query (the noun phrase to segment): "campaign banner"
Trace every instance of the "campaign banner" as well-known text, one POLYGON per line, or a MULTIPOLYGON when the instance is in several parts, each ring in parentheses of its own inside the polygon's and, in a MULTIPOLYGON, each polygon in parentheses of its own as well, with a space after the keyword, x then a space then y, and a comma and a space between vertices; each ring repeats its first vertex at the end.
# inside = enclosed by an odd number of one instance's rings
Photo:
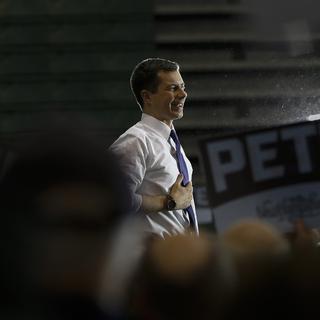
POLYGON ((214 222, 217 232, 221 232, 236 222, 245 218, 261 218, 274 225, 284 232, 292 230, 293 221, 301 217, 309 227, 320 227, 320 121, 313 121, 254 131, 247 132, 207 139, 201 142, 201 147, 207 179, 209 204, 213 209, 214 222))
POLYGON ((197 216, 198 222, 200 227, 208 225, 212 226, 213 222, 213 213, 212 209, 209 204, 207 196, 207 189, 205 185, 194 185, 193 188, 193 194, 195 202, 197 216))

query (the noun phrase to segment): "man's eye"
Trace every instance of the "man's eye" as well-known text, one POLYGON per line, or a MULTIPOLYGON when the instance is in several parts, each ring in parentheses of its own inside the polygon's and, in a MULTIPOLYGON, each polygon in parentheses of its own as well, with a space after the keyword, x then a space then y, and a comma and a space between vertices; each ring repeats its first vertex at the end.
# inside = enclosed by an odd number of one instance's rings
POLYGON ((180 89, 181 88, 183 90, 185 90, 185 86, 180 86, 174 85, 170 87, 171 92, 172 91, 176 91, 180 89))

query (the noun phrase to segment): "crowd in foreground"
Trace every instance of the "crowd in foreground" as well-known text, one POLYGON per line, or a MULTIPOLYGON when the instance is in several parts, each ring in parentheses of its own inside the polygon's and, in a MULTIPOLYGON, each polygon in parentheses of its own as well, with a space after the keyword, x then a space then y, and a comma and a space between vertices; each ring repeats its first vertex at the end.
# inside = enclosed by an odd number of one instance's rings
POLYGON ((0 314, 1 319, 91 319, 140 319, 144 320, 177 319, 211 319, 226 320, 238 318, 253 319, 303 319, 317 314, 317 302, 320 289, 320 259, 317 233, 304 227, 303 221, 297 221, 294 232, 289 235, 283 235, 273 227, 261 221, 242 221, 219 235, 202 231, 199 236, 192 234, 177 235, 162 239, 143 232, 139 229, 139 221, 130 211, 130 194, 116 158, 97 143, 67 134, 56 135, 48 134, 28 144, 12 162, 0 184, 1 240, 1 277, 2 294, 0 314))

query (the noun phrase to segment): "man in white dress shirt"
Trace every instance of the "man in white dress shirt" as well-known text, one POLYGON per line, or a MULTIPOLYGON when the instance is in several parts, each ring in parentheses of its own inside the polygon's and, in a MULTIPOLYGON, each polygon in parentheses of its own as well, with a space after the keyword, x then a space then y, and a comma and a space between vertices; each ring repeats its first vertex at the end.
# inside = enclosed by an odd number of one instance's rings
MULTIPOLYGON (((198 225, 194 207, 192 183, 188 182, 185 186, 182 185, 183 175, 179 173, 176 145, 170 136, 171 131, 174 130, 173 121, 183 118, 184 104, 187 96, 184 83, 180 73, 178 64, 168 60, 157 58, 151 58, 142 61, 134 69, 130 79, 131 89, 143 113, 140 121, 130 128, 115 141, 110 148, 119 156, 125 171, 129 178, 129 182, 133 195, 133 210, 141 215, 145 223, 145 230, 162 237, 184 233, 190 230, 198 234, 198 225), (186 209, 191 205, 193 212, 193 216, 189 215, 186 209)), ((181 152, 186 165, 188 177, 191 181, 192 167, 181 146, 181 152)))

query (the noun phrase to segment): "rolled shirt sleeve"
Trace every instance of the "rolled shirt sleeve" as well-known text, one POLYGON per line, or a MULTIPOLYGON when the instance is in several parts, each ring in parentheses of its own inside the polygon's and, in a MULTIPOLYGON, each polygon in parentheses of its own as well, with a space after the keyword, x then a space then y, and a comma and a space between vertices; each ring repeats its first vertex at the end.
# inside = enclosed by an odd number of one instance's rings
POLYGON ((148 155, 148 151, 146 147, 146 143, 139 137, 132 135, 127 135, 124 137, 120 137, 110 148, 111 151, 116 154, 120 162, 122 168, 127 177, 132 199, 131 204, 131 210, 134 212, 138 212, 141 207, 142 203, 142 195, 137 193, 139 186, 141 185, 146 173, 146 163, 148 155))

